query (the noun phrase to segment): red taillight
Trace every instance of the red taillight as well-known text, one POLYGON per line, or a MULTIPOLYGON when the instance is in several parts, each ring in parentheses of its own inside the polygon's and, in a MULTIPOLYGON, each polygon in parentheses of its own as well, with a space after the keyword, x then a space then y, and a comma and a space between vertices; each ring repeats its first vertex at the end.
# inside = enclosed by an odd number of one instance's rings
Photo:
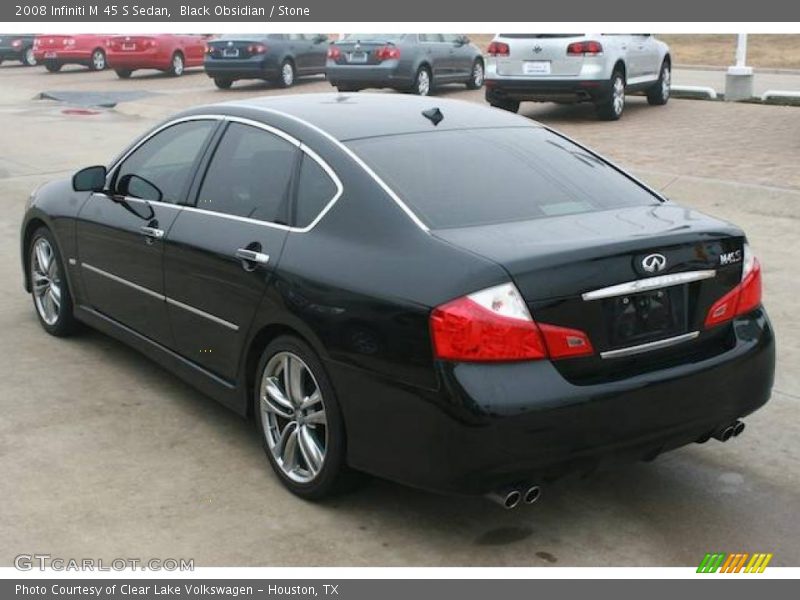
POLYGON ((377 60, 381 61, 400 58, 400 49, 393 46, 386 45, 375 50, 375 56, 377 60))
POLYGON ((488 47, 487 52, 490 56, 509 56, 510 52, 510 46, 506 43, 502 42, 492 41, 488 47))
POLYGON ((761 267, 759 261, 750 253, 749 246, 745 245, 744 249, 743 270, 742 279, 740 283, 714 303, 708 312, 705 321, 705 327, 710 328, 752 311, 761 304, 762 293, 761 267))
POLYGON ((329 59, 336 60, 340 58, 341 56, 341 50, 336 46, 330 46, 327 52, 327 58, 329 59))
POLYGON ((21 47, 22 43, 22 41, 20 40, 14 40, 13 42, 12 40, 11 46, 16 49, 17 48, 21 47))
POLYGON ((584 41, 580 42, 575 42, 568 45, 567 50, 567 55, 597 55, 602 53, 603 51, 602 45, 596 41, 584 41))
POLYGON ((266 45, 259 43, 248 46, 248 53, 252 55, 255 54, 264 54, 267 52, 268 48, 266 45))
POLYGON ((436 357, 444 360, 482 362, 534 360, 549 358, 555 359, 592 354, 593 350, 587 335, 577 330, 546 324, 537 324, 531 317, 523 299, 513 284, 503 284, 451 301, 433 310, 430 320, 431 333, 436 357))

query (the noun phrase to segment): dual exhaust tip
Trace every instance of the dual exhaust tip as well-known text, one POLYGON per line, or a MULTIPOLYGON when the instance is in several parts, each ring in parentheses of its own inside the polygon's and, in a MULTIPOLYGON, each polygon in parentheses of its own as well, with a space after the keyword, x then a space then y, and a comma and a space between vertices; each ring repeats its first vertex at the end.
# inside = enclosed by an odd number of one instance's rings
POLYGON ((510 488, 490 493, 487 497, 507 510, 515 508, 522 502, 526 504, 532 504, 539 500, 541 493, 541 488, 537 485, 533 485, 527 488, 510 488))
POLYGON ((711 435, 713 437, 721 442, 725 442, 729 440, 733 437, 737 437, 744 431, 745 427, 744 422, 738 420, 730 424, 719 429, 711 435))

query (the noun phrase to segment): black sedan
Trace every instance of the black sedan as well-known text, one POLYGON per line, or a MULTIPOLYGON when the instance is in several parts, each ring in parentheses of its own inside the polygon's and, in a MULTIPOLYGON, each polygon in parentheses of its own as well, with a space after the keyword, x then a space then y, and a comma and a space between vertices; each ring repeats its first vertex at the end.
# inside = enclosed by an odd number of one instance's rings
POLYGON ((291 491, 306 498, 319 498, 349 483, 354 472, 370 473, 431 490, 492 496, 507 507, 538 498, 541 484, 571 470, 587 471, 605 461, 647 459, 687 443, 729 439, 743 431, 742 419, 769 400, 774 370, 774 335, 761 301, 761 268, 739 228, 671 202, 583 146, 528 119, 471 103, 407 96, 334 94, 272 97, 195 108, 175 116, 141 137, 107 166, 93 166, 36 190, 28 203, 20 236, 25 280, 42 327, 54 336, 68 335, 80 321, 124 341, 242 415, 254 415, 273 470, 291 491))

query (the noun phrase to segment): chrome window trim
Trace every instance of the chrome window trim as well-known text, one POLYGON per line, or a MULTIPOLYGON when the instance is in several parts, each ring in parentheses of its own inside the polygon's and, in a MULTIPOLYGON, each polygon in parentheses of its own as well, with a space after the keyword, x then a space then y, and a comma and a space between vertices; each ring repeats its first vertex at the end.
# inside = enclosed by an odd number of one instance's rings
POLYGON ((154 298, 198 315, 230 329, 234 331, 239 331, 239 326, 217 316, 169 297, 104 270, 82 261, 81 266, 88 270, 154 298))
POLYGON ((582 294, 582 300, 587 301, 622 296, 694 282, 716 277, 716 270, 710 269, 676 273, 635 280, 587 292, 582 294))
POLYGON ((81 266, 86 269, 116 282, 122 284, 161 301, 165 301, 165 296, 143 286, 137 284, 99 268, 82 261, 81 266))
POLYGON ((200 209, 190 205, 169 203, 156 201, 143 201, 147 203, 163 206, 174 206, 190 211, 264 226, 295 233, 306 233, 312 230, 317 224, 333 207, 342 195, 344 190, 342 182, 333 168, 312 149, 302 142, 289 134, 273 126, 254 120, 231 115, 215 114, 201 114, 177 118, 166 123, 152 131, 132 147, 109 168, 106 184, 108 186, 116 171, 123 162, 135 151, 153 137, 168 128, 180 123, 201 120, 222 121, 239 123, 261 129, 277 136, 290 143, 316 162, 329 177, 336 187, 336 192, 310 224, 304 227, 295 227, 247 217, 243 217, 206 209, 200 209))
POLYGON ((635 355, 676 345, 697 338, 700 334, 699 330, 688 333, 664 339, 633 346, 609 351, 601 352, 600 355, 602 359, 607 359, 623 357, 635 355))

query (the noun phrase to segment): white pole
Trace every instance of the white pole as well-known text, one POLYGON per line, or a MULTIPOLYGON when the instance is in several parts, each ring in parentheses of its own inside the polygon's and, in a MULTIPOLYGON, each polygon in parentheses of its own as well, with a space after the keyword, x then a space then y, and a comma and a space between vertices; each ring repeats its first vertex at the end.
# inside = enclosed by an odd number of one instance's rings
POLYGON ((742 34, 738 34, 736 53, 736 67, 746 67, 747 43, 747 33, 742 34))

